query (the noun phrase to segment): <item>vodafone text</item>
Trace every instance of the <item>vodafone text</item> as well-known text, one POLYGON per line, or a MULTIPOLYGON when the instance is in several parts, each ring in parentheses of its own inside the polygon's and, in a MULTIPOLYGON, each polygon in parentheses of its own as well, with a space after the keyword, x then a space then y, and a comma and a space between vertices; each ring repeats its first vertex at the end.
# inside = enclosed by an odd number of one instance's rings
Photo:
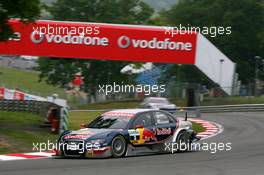
POLYGON ((155 49, 164 50, 182 50, 191 51, 192 49, 192 43, 188 42, 179 42, 171 41, 171 39, 170 38, 166 38, 163 40, 159 40, 156 38, 155 37, 151 40, 142 40, 130 39, 129 37, 125 36, 120 36, 118 40, 118 44, 120 48, 125 48, 123 49, 130 47, 131 45, 135 48, 155 49))
MULTIPOLYGON (((190 51, 192 50, 192 43, 188 42, 177 42, 173 41, 169 38, 165 38, 164 40, 159 40, 155 37, 150 40, 138 39, 133 39, 127 36, 122 36, 117 39, 117 44, 119 48, 126 49, 132 47, 138 49, 148 49, 169 50, 190 51)), ((94 37, 82 35, 77 35, 79 36, 68 34, 70 35, 62 35, 44 34, 34 31, 31 34, 30 38, 33 43, 38 44, 39 44, 45 41, 49 43, 53 43, 58 44, 62 43, 65 44, 83 44, 89 46, 109 46, 110 43, 109 38, 105 37, 97 37, 99 36, 94 37)))

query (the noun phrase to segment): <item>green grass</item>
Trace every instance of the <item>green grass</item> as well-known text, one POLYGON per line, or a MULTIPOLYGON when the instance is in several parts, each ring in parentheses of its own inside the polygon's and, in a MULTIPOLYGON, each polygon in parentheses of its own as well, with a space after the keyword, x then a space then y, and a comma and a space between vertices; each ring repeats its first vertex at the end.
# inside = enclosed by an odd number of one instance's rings
POLYGON ((204 103, 203 101, 201 105, 205 106, 216 105, 227 105, 244 104, 263 104, 264 102, 264 96, 258 97, 248 97, 234 96, 230 96, 232 97, 228 97, 210 98, 205 98, 204 103))
POLYGON ((39 72, 35 71, 29 71, 6 67, 0 67, 0 87, 3 86, 10 89, 15 89, 17 88, 26 93, 39 96, 44 97, 44 98, 53 94, 58 94, 59 98, 66 99, 71 107, 76 108, 80 103, 81 105, 80 98, 81 97, 75 97, 74 95, 65 93, 64 89, 63 89, 59 87, 50 85, 45 82, 46 81, 39 82, 39 72))
POLYGON ((205 128, 200 124, 193 122, 192 121, 192 126, 194 131, 198 133, 200 132, 204 132, 205 130, 205 128))
MULTIPOLYGON (((32 131, 22 130, 6 129, 2 129, 1 127, 0 131, 0 135, 2 135, 5 140, 8 144, 8 146, 2 146, 0 141, 1 148, 0 146, 0 154, 10 153, 21 152, 32 152, 33 150, 33 143, 47 143, 48 139, 50 142, 57 143, 55 142, 58 136, 44 131, 32 131)), ((38 150, 34 150, 35 152, 38 150)))
POLYGON ((70 112, 69 129, 71 130, 75 130, 80 129, 80 124, 86 124, 88 123, 101 114, 101 112, 70 112))
POLYGON ((7 125, 14 124, 25 125, 23 126, 28 125, 39 124, 41 122, 41 118, 38 116, 34 114, 29 113, 13 112, 0 112, 0 122, 1 126, 3 124, 7 125))
POLYGON ((52 94, 56 93, 60 96, 65 96, 64 90, 58 87, 52 86, 44 82, 39 82, 39 73, 35 71, 28 71, 16 69, 14 68, 0 67, 0 86, 4 86, 8 88, 13 89, 18 88, 25 92, 27 92, 35 95, 39 95, 45 97, 52 94))
POLYGON ((2 112, 1 110, 0 115, 0 154, 12 153, 21 152, 28 152, 32 151, 33 143, 40 143, 45 142, 45 143, 49 140, 53 142, 57 139, 58 135, 50 133, 48 128, 40 128, 40 124, 43 122, 43 118, 37 115, 28 113, 8 112, 2 112))

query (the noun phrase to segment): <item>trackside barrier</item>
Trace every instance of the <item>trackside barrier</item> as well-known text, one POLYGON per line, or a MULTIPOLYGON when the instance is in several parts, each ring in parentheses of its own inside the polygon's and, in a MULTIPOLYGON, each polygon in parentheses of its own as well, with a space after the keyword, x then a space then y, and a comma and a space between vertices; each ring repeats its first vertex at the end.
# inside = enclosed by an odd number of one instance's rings
POLYGON ((0 100, 0 110, 3 111, 20 112, 28 112, 43 115, 41 116, 45 116, 49 108, 57 105, 48 102, 42 101, 24 100, 0 100))
POLYGON ((59 105, 55 103, 47 101, 24 100, 10 100, 2 99, 4 100, 0 100, 0 111, 20 112, 27 112, 31 113, 38 114, 46 118, 48 113, 49 109, 54 108, 56 108, 61 111, 59 111, 59 116, 57 116, 60 122, 58 127, 60 133, 68 129, 68 123, 69 111, 68 107, 59 105))
POLYGON ((206 106, 188 107, 182 107, 182 109, 187 110, 198 110, 202 113, 206 113, 229 112, 251 112, 264 111, 264 104, 242 104, 240 105, 226 105, 210 106, 206 106))
POLYGON ((59 132, 60 134, 67 130, 68 130, 69 118, 69 111, 68 107, 62 107, 60 113, 60 125, 59 132))
MULTIPOLYGON (((187 107, 178 107, 176 108, 175 113, 176 116, 181 116, 185 115, 186 111, 189 113, 187 114, 191 116, 189 117, 199 117, 201 113, 208 113, 227 112, 251 112, 264 111, 264 104, 242 104, 240 105, 225 105, 209 106, 205 106, 187 107)), ((112 110, 119 110, 117 109, 100 109, 96 110, 72 110, 70 111, 83 112, 104 112, 112 110)), ((174 112, 170 111, 170 112, 174 113, 174 112)))

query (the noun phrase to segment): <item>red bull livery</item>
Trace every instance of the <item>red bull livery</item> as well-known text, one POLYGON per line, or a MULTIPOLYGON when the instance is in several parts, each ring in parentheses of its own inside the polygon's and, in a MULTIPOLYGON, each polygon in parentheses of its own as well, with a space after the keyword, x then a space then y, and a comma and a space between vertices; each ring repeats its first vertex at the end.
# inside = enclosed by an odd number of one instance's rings
POLYGON ((83 125, 81 129, 76 131, 66 131, 62 133, 58 140, 58 144, 56 152, 57 156, 74 157, 121 157, 138 154, 144 150, 144 152, 166 152, 165 144, 170 143, 186 142, 190 143, 197 139, 196 134, 193 130, 191 122, 176 118, 171 114, 165 111, 153 109, 125 109, 123 110, 115 110, 104 113, 88 124, 83 125))

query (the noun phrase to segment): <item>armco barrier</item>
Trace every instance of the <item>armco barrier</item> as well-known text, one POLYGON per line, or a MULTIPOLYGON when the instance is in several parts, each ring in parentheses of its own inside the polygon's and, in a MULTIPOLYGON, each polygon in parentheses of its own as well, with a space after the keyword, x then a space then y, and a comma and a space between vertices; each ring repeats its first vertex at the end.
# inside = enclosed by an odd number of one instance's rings
POLYGON ((188 107, 182 107, 183 110, 198 110, 202 113, 209 113, 226 112, 251 112, 264 111, 264 104, 243 104, 239 105, 226 105, 210 106, 206 106, 188 107))
MULTIPOLYGON (((240 105, 225 105, 209 106, 205 106, 187 107, 177 107, 176 112, 177 110, 177 114, 182 115, 186 112, 184 111, 188 111, 188 115, 189 114, 193 115, 193 117, 199 117, 200 113, 208 113, 227 112, 251 112, 264 111, 264 104, 244 104, 240 105)), ((112 110, 116 110, 114 109, 100 109, 96 110, 72 110, 70 111, 83 112, 103 112, 112 110)))
POLYGON ((64 107, 62 107, 60 113, 60 128, 59 130, 60 134, 67 130, 68 130, 68 126, 69 122, 68 120, 69 116, 69 112, 68 108, 64 107))
POLYGON ((44 117, 47 117, 47 114, 50 108, 55 107, 59 109, 60 111, 59 118, 60 122, 59 127, 59 132, 61 133, 66 130, 68 129, 68 108, 66 107, 57 105, 57 104, 46 101, 42 101, 26 100, 0 100, 0 111, 22 112, 28 112, 38 114, 44 117))
MULTIPOLYGON (((179 117, 186 117, 186 113, 189 118, 197 118, 201 116, 201 115, 200 111, 196 109, 187 110, 181 109, 183 108, 179 108, 175 110, 173 110, 167 111, 173 114, 174 116, 179 117)), ((120 110, 118 109, 96 109, 94 110, 70 110, 73 112, 103 112, 101 113, 106 112, 112 110, 120 110)))
POLYGON ((58 106, 49 102, 44 101, 22 100, 0 100, 0 110, 3 111, 23 112, 28 112, 38 114, 45 116, 49 108, 53 106, 58 106))

